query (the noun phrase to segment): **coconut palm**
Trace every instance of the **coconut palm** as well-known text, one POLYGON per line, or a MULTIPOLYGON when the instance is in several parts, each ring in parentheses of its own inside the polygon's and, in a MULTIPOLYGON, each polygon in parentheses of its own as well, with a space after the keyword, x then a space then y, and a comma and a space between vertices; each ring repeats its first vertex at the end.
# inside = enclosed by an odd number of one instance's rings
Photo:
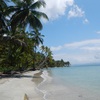
POLYGON ((40 68, 47 67, 48 67, 49 62, 53 61, 52 60, 52 53, 50 49, 51 48, 49 48, 46 46, 41 46, 41 49, 42 53, 40 54, 43 54, 42 58, 43 56, 42 61, 41 63, 40 63, 38 67, 40 68))
POLYGON ((43 44, 43 39, 44 35, 42 35, 38 30, 34 30, 36 31, 32 31, 34 32, 32 40, 33 40, 34 44, 35 47, 40 46, 38 45, 43 44))
MULTIPOLYGON (((41 30, 42 28, 42 23, 40 21, 41 16, 42 17, 48 19, 47 15, 45 13, 39 12, 40 11, 36 9, 39 9, 42 5, 44 7, 45 6, 45 2, 43 1, 38 0, 38 1, 35 2, 34 0, 12 0, 15 4, 14 8, 16 9, 16 10, 12 16, 11 19, 11 27, 13 32, 15 32, 17 27, 18 26, 22 27, 22 28, 27 26, 28 24, 31 28, 41 30)), ((13 8, 11 5, 9 8, 9 11, 13 9, 13 8)))
POLYGON ((32 56, 33 54, 33 59, 32 59, 34 62, 33 67, 36 67, 37 59, 37 47, 41 44, 43 44, 43 39, 44 35, 42 35, 37 29, 33 29, 35 30, 30 33, 28 33, 28 35, 31 41, 32 45, 30 46, 34 49, 30 49, 34 51, 32 51, 33 53, 32 56))
POLYGON ((7 67, 9 71, 9 68, 12 68, 10 67, 14 68, 20 64, 19 60, 21 59, 22 55, 22 53, 26 51, 26 47, 25 49, 26 43, 27 41, 24 40, 26 39, 23 33, 21 36, 21 34, 17 32, 17 34, 15 35, 10 36, 10 35, 5 36, 4 35, 0 41, 1 42, 0 45, 1 48, 0 53, 1 56, 0 59, 3 59, 0 61, 1 67, 6 68, 7 67))
MULTIPOLYGON (((26 65, 26 66, 30 66, 34 63, 33 61, 35 57, 34 54, 34 48, 38 48, 36 47, 40 45, 38 44, 43 44, 43 35, 39 32, 42 28, 42 25, 40 21, 40 18, 43 17, 47 19, 49 18, 43 13, 38 10, 41 6, 45 6, 45 3, 42 1, 36 1, 36 2, 33 0, 10 0, 14 2, 14 5, 8 7, 4 1, 4 0, 0 0, 0 68, 2 68, 5 70, 14 70, 19 67, 21 68, 22 67, 26 65), (25 28, 28 25, 32 28, 33 32, 34 33, 26 33, 25 28), (2 38, 1 36, 2 33, 2 38)), ((8 0, 5 0, 6 1, 8 0)))
POLYGON ((7 8, 7 6, 5 2, 3 1, 5 0, 0 0, 0 36, 4 35, 4 33, 8 30, 7 27, 7 21, 5 17, 5 11, 7 8))

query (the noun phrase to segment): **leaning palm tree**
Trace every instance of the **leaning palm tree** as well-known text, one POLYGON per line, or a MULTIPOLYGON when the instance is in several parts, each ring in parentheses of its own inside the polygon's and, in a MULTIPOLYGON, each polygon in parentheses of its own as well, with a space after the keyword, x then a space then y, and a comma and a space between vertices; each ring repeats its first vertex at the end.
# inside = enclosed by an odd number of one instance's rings
POLYGON ((38 9, 42 6, 45 7, 45 2, 41 0, 41 1, 39 0, 35 2, 34 0, 12 0, 15 4, 15 6, 14 7, 10 6, 9 5, 9 9, 7 10, 12 11, 14 10, 15 11, 11 18, 11 28, 13 32, 15 32, 18 25, 19 26, 23 28, 28 26, 26 25, 29 25, 32 29, 36 29, 41 30, 42 28, 42 24, 40 20, 41 17, 48 19, 47 15, 45 13, 41 12, 40 13, 38 9))
POLYGON ((36 54, 37 50, 37 47, 41 44, 43 44, 43 39, 44 35, 42 35, 37 29, 33 29, 35 30, 30 33, 28 33, 29 39, 30 37, 31 42, 33 45, 32 49, 33 47, 32 52, 33 50, 33 59, 31 60, 35 60, 34 61, 33 67, 36 67, 37 53, 36 54))
POLYGON ((36 1, 36 2, 33 0, 9 0, 7 1, 12 1, 15 3, 11 6, 7 6, 5 2, 3 2, 8 0, 0 0, 0 65, 3 69, 4 65, 7 70, 9 66, 10 67, 23 66, 28 59, 28 64, 31 60, 28 58, 32 58, 33 54, 33 49, 36 45, 36 48, 39 44, 40 43, 42 44, 43 41, 40 37, 40 39, 38 38, 42 35, 38 31, 42 29, 42 25, 40 19, 42 17, 43 17, 47 19, 49 18, 43 13, 38 10, 41 6, 45 6, 45 3, 42 1, 36 1), (29 34, 26 34, 25 27, 27 27, 28 24, 36 33, 33 34, 33 37, 35 38, 29 37, 29 34), (5 19, 8 18, 8 21, 5 19), (22 33, 21 30, 24 30, 22 33), (2 33, 2 37, 1 35, 2 33))
POLYGON ((39 64, 38 68, 43 68, 44 66, 48 67, 48 61, 52 60, 52 53, 50 49, 51 48, 46 47, 48 46, 44 47, 46 46, 41 46, 42 53, 44 56, 43 57, 43 61, 39 64))

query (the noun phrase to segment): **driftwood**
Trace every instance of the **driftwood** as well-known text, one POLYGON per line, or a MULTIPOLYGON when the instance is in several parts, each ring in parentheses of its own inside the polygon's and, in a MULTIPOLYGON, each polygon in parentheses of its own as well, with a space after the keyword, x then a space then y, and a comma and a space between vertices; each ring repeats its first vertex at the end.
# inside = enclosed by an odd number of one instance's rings
POLYGON ((29 100, 27 94, 24 95, 24 100, 29 100))

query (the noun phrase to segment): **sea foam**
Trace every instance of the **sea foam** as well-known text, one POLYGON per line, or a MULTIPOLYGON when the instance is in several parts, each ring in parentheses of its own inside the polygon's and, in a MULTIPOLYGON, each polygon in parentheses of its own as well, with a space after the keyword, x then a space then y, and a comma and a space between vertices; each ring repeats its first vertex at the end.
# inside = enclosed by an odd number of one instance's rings
POLYGON ((51 94, 45 89, 45 85, 49 84, 52 80, 52 76, 51 78, 48 74, 48 71, 46 70, 45 69, 42 73, 41 78, 42 76, 43 80, 37 87, 37 90, 41 92, 42 94, 43 92, 43 99, 46 100, 47 100, 46 96, 51 94))

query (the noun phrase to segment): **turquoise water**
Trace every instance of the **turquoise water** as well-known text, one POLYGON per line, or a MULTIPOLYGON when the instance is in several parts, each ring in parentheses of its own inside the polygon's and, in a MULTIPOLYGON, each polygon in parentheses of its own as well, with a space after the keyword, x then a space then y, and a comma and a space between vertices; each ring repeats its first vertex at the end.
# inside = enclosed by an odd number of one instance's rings
POLYGON ((75 66, 77 67, 62 68, 57 68, 51 69, 52 73, 52 77, 53 77, 57 80, 62 82, 63 83, 68 84, 66 83, 70 84, 85 88, 92 89, 96 89, 96 91, 100 91, 100 66, 77 66, 79 67, 75 66))
POLYGON ((45 100, 100 100, 100 66, 73 66, 71 67, 54 68, 52 68, 47 70, 48 74, 49 72, 49 77, 52 77, 50 78, 47 77, 47 81, 45 77, 45 80, 41 86, 40 88, 41 90, 45 90, 46 92, 45 96, 45 100))

